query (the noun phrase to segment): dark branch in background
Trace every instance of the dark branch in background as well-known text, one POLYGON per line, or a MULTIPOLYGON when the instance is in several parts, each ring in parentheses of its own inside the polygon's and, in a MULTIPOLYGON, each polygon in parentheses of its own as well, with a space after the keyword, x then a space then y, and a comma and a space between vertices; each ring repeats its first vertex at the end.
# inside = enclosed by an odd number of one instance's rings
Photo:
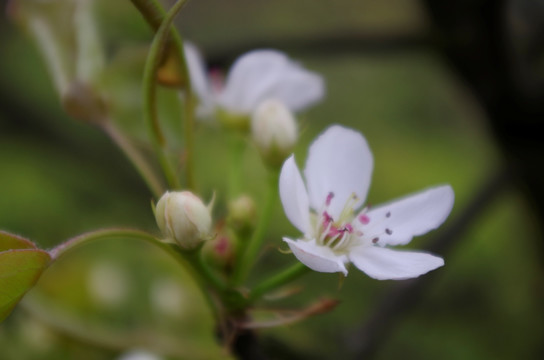
MULTIPOLYGON (((527 201, 536 211, 539 219, 538 224, 541 228, 544 223, 544 172, 542 167, 544 156, 544 143, 540 124, 544 121, 544 79, 538 68, 544 49, 544 6, 538 6, 533 2, 524 0, 508 2, 504 0, 466 0, 454 1, 423 0, 434 23, 437 49, 451 67, 466 83, 486 111, 488 120, 509 167, 506 172, 496 175, 489 183, 484 185, 478 194, 452 226, 433 241, 429 250, 442 254, 447 253, 465 230, 502 190, 507 176, 512 177, 524 193, 527 201), (520 23, 522 30, 516 28, 520 23)), ((369 358, 375 353, 404 314, 422 297, 435 275, 404 282, 391 290, 382 300, 381 304, 368 321, 350 339, 350 347, 354 359, 369 358)), ((538 241, 541 248, 544 242, 538 241)))
MULTIPOLYGON (((378 307, 373 310, 371 316, 361 328, 349 332, 343 339, 347 340, 346 347, 353 359, 370 359, 378 351, 380 346, 385 342, 396 325, 402 320, 404 315, 418 303, 438 275, 431 273, 419 278, 400 282, 389 290, 378 302, 378 307)), ((427 249, 433 253, 444 255, 451 251, 455 244, 459 242, 464 234, 474 223, 478 222, 480 218, 506 188, 509 183, 508 170, 502 170, 486 181, 476 192, 471 201, 448 228, 440 233, 432 240, 427 249)))
POLYGON ((515 177, 528 202, 538 214, 540 227, 544 222, 544 172, 542 166, 544 154, 541 125, 544 121, 544 77, 541 70, 542 59, 544 52, 544 10, 543 3, 530 0, 509 1, 505 0, 465 0, 453 1, 423 0, 434 24, 434 32, 436 36, 436 48, 438 52, 467 85, 482 105, 499 146, 509 164, 512 164, 515 177))

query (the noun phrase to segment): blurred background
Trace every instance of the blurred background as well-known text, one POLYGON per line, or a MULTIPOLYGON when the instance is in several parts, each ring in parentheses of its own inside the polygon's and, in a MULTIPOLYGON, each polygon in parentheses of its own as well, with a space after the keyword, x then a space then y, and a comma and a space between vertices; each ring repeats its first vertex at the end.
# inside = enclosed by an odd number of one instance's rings
MULTIPOLYGON (((457 197, 453 212, 443 227, 412 242, 413 248, 430 249, 444 257, 447 265, 419 281, 375 281, 354 269, 340 285, 338 275, 310 273, 298 282, 303 291, 270 306, 302 307, 318 299, 333 298, 341 301, 334 311, 288 326, 260 331, 262 346, 273 358, 460 359, 544 359, 543 164, 543 134, 539 127, 544 115, 544 3, 530 0, 504 1, 328 0, 314 1, 197 0, 190 2, 176 21, 181 34, 201 49, 211 69, 226 70, 235 58, 253 48, 277 48, 325 77, 328 91, 324 101, 299 116, 301 136, 296 152, 300 165, 310 142, 332 122, 354 127, 366 136, 376 161, 368 202, 375 205, 437 184, 450 183, 457 197)), ((92 229, 116 226, 133 227, 157 233, 150 206, 151 194, 129 162, 99 129, 66 116, 36 43, 11 15, 15 0, 8 9, 3 2, 0 26, 0 229, 28 237, 45 249, 92 229)), ((85 246, 52 266, 9 318, 0 325, 0 359, 114 359, 126 350, 142 347, 170 359, 222 359, 226 354, 215 344, 212 319, 189 276, 168 256, 142 243, 114 240, 85 246)), ((147 147, 141 111, 141 73, 152 32, 130 2, 98 0, 92 2, 106 54, 107 70, 101 82, 111 96, 116 121, 142 149, 147 147)), ((222 178, 229 164, 224 158, 226 141, 219 127, 200 124, 197 130, 197 180, 205 200, 217 193, 216 219, 224 215, 226 186, 222 178)), ((293 257, 279 253, 281 235, 297 235, 278 205, 268 237, 268 245, 250 282, 256 283, 261 276, 293 262, 293 257)), ((245 154, 243 171, 247 192, 261 203, 266 173, 251 145, 245 154)), ((160 100, 175 123, 174 93, 164 90, 160 100)), ((69 16, 60 16, 56 24, 67 37, 75 24, 69 16)))

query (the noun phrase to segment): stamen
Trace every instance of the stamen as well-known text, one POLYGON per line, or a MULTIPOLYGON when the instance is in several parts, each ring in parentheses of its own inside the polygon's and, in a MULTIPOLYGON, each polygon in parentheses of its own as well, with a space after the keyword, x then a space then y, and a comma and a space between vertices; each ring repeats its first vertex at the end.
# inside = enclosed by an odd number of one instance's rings
POLYGON ((349 236, 349 234, 348 233, 344 231, 342 236, 340 240, 335 244, 332 247, 333 250, 335 250, 339 248, 346 240, 349 236))
POLYGON ((328 196, 327 194, 326 203, 325 201, 326 206, 330 206, 330 204, 334 196, 334 193, 333 192, 329 192, 328 196))
POLYGON ((323 215, 324 218, 323 225, 328 225, 328 224, 333 222, 333 220, 332 216, 330 216, 325 210, 322 215, 323 215))
POLYGON ((388 235, 391 235, 392 234, 392 230, 391 230, 388 228, 386 228, 385 231, 388 235))
POLYGON ((353 226, 349 223, 347 223, 344 228, 344 231, 345 229, 348 233, 352 233, 353 231, 353 226))
POLYGON ((330 238, 324 240, 326 240, 323 245, 332 246, 330 245, 335 243, 334 242, 341 236, 339 235, 343 233, 341 231, 334 236, 330 238))
POLYGON ((388 211, 385 216, 387 217, 385 218, 389 218, 391 216, 391 212, 388 211))
POLYGON ((380 238, 376 237, 372 239, 372 243, 376 244, 379 240, 379 239, 380 238))
POLYGON ((319 241, 320 243, 325 244, 325 239, 329 233, 329 232, 331 229, 332 225, 332 221, 331 221, 325 226, 327 226, 323 231, 320 236, 319 241))

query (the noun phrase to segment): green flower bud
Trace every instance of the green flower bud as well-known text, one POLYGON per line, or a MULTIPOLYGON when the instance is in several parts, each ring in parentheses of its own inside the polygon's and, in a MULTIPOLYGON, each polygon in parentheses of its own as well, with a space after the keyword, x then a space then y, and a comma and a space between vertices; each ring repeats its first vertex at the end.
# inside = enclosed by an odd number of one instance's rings
POLYGON ((180 192, 167 192, 161 197, 156 206, 155 213, 157 223, 164 236, 169 240, 175 242, 181 247, 187 250, 194 249, 201 243, 211 238, 211 229, 212 221, 210 211, 206 205, 196 196, 187 190, 180 192))
POLYGON ((250 196, 246 195, 242 195, 229 202, 228 207, 228 220, 231 226, 237 231, 241 232, 251 230, 254 226, 256 219, 256 206, 254 200, 250 196))
POLYGON ((296 122, 294 116, 282 102, 274 99, 269 99, 262 102, 253 113, 251 126, 253 139, 266 163, 272 166, 280 166, 284 161, 292 152, 298 136, 296 122))

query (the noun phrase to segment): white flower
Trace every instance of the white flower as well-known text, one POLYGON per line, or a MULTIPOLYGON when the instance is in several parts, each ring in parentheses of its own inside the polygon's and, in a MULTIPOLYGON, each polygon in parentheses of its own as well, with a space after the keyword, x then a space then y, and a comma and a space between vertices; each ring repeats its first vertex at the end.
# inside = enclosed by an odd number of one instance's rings
POLYGON ((184 49, 193 89, 200 101, 200 114, 212 114, 217 107, 231 114, 249 116, 264 99, 273 98, 284 103, 288 109, 295 112, 303 109, 319 101, 324 95, 324 83, 321 76, 305 69, 299 64, 289 59, 284 53, 274 50, 257 50, 246 53, 236 60, 226 78, 225 84, 212 84, 214 79, 208 77, 203 60, 198 51, 192 44, 185 42, 184 49))
POLYGON ((118 360, 160 360, 163 358, 153 353, 143 350, 136 349, 124 353, 120 355, 117 359, 118 360))
POLYGON ((297 240, 284 238, 297 259, 313 270, 321 272, 341 272, 347 275, 346 264, 350 262, 371 277, 382 280, 389 279, 404 279, 416 277, 442 266, 444 262, 442 258, 422 252, 392 250, 384 246, 403 245, 409 243, 413 236, 422 235, 442 224, 452 209, 454 198, 453 189, 448 185, 431 188, 410 196, 371 209, 366 207, 360 210, 367 194, 373 166, 373 159, 367 143, 361 134, 353 130, 336 125, 329 128, 313 142, 310 148, 304 172, 306 186, 292 156, 284 163, 280 176, 280 197, 287 216, 293 225, 303 232, 304 238, 297 240))

